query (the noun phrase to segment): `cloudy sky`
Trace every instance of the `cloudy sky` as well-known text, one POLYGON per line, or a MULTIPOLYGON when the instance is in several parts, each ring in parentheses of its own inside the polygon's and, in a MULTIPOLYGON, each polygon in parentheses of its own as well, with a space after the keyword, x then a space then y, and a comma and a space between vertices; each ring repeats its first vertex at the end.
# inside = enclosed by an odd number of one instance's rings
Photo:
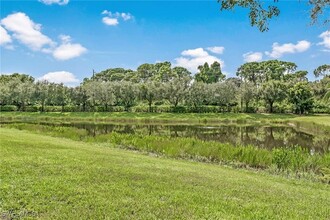
POLYGON ((15 72, 29 74, 38 79, 45 79, 55 82, 63 82, 67 84, 78 84, 83 78, 91 76, 93 69, 97 72, 108 68, 121 67, 135 69, 143 63, 153 63, 161 61, 169 61, 173 64, 185 67, 194 73, 198 65, 208 62, 217 61, 221 63, 223 71, 229 76, 234 76, 238 67, 245 62, 258 61, 273 59, 295 62, 300 70, 309 70, 309 78, 313 80, 312 72, 315 67, 330 62, 330 36, 329 25, 318 24, 311 27, 308 13, 309 7, 305 1, 280 1, 281 16, 270 22, 270 30, 265 33, 260 33, 256 27, 250 27, 246 9, 237 9, 233 12, 220 12, 217 1, 117 1, 35 0, 21 1, 1 0, 0 36, 1 54, 1 74, 7 74, 15 72))

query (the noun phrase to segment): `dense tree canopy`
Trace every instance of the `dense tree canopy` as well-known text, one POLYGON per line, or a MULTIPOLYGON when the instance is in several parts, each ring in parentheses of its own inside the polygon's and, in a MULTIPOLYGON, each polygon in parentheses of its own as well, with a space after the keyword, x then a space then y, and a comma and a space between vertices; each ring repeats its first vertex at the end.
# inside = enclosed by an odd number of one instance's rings
POLYGON ((329 65, 326 64, 316 68, 313 74, 324 77, 312 82, 308 81, 307 76, 308 72, 303 70, 297 70, 297 65, 291 62, 276 60, 246 63, 237 69, 237 77, 228 78, 222 73, 220 63, 216 62, 199 66, 199 72, 193 76, 185 67, 172 67, 171 62, 162 62, 154 64, 142 64, 135 70, 120 68, 112 68, 93 74, 90 78, 86 78, 79 86, 69 87, 62 84, 52 83, 45 81, 35 81, 33 77, 24 74, 0 75, 0 111, 18 110, 23 111, 131 111, 158 112, 281 112, 291 112, 300 114, 311 112, 330 112, 330 88, 329 65))

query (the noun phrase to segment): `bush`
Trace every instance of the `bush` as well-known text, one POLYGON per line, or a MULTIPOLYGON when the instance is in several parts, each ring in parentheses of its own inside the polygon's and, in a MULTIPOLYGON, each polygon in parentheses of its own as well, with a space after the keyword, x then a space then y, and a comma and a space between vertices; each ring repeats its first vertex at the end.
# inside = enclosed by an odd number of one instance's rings
POLYGON ((61 112, 62 110, 62 106, 45 106, 44 111, 47 112, 61 112))
POLYGON ((36 105, 31 105, 33 106, 26 106, 25 109, 26 112, 36 112, 40 111, 41 107, 36 105))
POLYGON ((0 106, 0 111, 6 112, 7 111, 17 111, 18 110, 17 106, 13 105, 3 105, 5 106, 0 106))

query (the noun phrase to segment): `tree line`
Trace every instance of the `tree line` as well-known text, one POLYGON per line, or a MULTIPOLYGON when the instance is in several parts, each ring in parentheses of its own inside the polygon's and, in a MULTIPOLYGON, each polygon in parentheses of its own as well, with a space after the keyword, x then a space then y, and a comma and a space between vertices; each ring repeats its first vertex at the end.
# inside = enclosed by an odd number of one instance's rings
POLYGON ((276 60, 245 63, 237 69, 236 77, 227 78, 222 72, 220 64, 216 61, 210 65, 206 63, 198 67, 198 71, 194 76, 185 67, 172 67, 171 62, 162 62, 154 64, 142 64, 135 71, 122 68, 111 68, 92 75, 90 78, 85 78, 79 86, 71 87, 60 84, 36 80, 31 76, 17 73, 0 76, 0 103, 1 111, 82 111, 102 111, 106 112, 117 111, 156 112, 279 112, 290 112, 300 114, 312 112, 330 113, 330 65, 325 64, 315 69, 313 74, 319 79, 315 81, 309 81, 307 77, 307 71, 297 70, 296 63, 276 60))

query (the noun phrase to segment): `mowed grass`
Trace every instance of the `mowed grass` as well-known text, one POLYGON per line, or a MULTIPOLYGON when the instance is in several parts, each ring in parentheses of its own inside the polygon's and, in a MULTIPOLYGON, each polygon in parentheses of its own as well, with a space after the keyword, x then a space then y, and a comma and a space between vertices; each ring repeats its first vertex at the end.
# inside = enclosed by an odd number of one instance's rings
POLYGON ((71 219, 128 219, 328 219, 330 215, 330 189, 329 185, 298 180, 292 180, 246 170, 238 170, 216 165, 162 158, 157 158, 119 149, 65 139, 46 136, 13 129, 0 128, 0 149, 0 216, 5 219, 16 218, 71 219))

